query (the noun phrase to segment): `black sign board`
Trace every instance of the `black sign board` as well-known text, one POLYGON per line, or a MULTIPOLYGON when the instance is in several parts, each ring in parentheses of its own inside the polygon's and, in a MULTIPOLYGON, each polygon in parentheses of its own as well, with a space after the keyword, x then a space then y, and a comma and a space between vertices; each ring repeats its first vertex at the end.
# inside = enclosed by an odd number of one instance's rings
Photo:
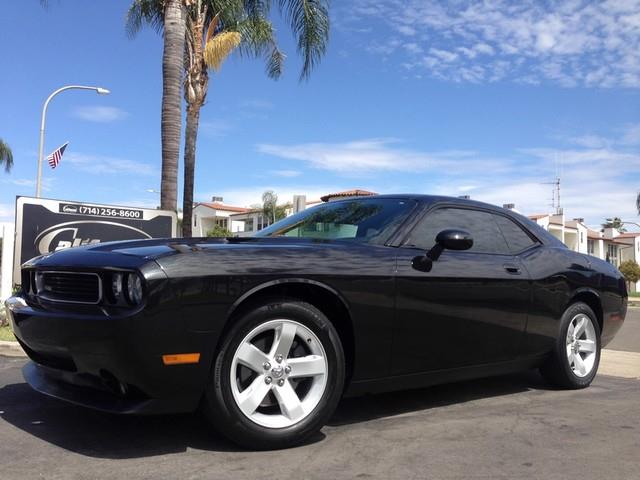
POLYGON ((20 265, 31 258, 40 255, 71 247, 109 241, 172 237, 176 235, 177 220, 175 212, 159 210, 73 202, 20 196, 16 201, 16 239, 14 255, 14 283, 20 279, 20 265))

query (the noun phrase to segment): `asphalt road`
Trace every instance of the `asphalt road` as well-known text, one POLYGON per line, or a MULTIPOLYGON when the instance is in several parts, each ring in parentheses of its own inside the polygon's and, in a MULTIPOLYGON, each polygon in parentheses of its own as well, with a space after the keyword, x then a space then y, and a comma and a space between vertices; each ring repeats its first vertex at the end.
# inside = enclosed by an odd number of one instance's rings
MULTIPOLYGON (((395 479, 427 478, 546 479, 637 479, 640 471, 640 381, 599 375, 591 387, 580 391, 558 391, 549 388, 535 372, 402 392, 344 400, 329 425, 308 445, 284 451, 247 452, 210 433, 199 415, 153 417, 118 417, 75 407, 35 393, 23 381, 19 371, 25 359, 0 357, 0 479, 46 478, 55 479, 113 478, 134 480, 149 478, 266 479, 386 478, 395 479)), ((632 309, 619 337, 609 347, 640 352, 640 309, 632 309)))

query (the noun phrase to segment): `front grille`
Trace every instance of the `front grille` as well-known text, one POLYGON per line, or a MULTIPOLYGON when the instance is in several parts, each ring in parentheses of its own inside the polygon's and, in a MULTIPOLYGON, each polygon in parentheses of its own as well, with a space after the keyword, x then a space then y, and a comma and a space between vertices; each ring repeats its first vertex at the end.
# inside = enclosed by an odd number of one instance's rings
POLYGON ((99 303, 101 299, 101 280, 98 274, 94 273, 46 271, 44 272, 36 272, 35 279, 35 285, 36 295, 42 299, 54 302, 72 303, 95 304, 99 303))

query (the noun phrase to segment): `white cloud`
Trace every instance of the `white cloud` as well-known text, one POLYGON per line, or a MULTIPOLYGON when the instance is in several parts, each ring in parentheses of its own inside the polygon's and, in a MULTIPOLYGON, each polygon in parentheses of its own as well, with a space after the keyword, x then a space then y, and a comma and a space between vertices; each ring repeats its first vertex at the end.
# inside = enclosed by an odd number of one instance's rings
POLYGON ((207 137, 214 138, 218 138, 227 136, 233 129, 233 125, 226 120, 218 119, 210 119, 212 120, 201 121, 199 127, 201 132, 207 137))
MULTIPOLYGON (((455 169, 459 166, 461 160, 469 156, 471 152, 453 150, 446 152, 438 152, 430 153, 401 148, 399 140, 389 139, 366 139, 340 143, 312 143, 288 145, 261 144, 257 146, 259 152, 265 154, 291 160, 303 161, 313 168, 330 171, 349 176, 365 176, 382 172, 420 172, 440 170, 447 168, 455 169)), ((465 167, 475 171, 480 171, 489 168, 501 170, 503 166, 491 159, 485 158, 482 166, 477 162, 466 162, 465 167)))
POLYGON ((302 172, 295 170, 275 170, 270 172, 272 175, 280 177, 290 178, 299 176, 303 173, 302 172))
POLYGON ((570 142, 583 147, 590 148, 599 148, 608 147, 610 143, 610 139, 596 135, 583 135, 578 137, 571 137, 569 140, 570 142))
POLYGON ((65 162, 71 164, 71 168, 95 175, 122 175, 129 174, 147 176, 158 176, 159 172, 156 166, 140 162, 119 158, 107 156, 86 154, 74 152, 70 152, 64 156, 59 168, 64 166, 65 162))
MULTIPOLYGON (((230 205, 248 207, 255 205, 262 204, 262 194, 268 190, 274 191, 278 197, 278 203, 292 202, 294 195, 305 195, 308 201, 319 200, 321 196, 334 192, 343 191, 354 187, 350 184, 328 184, 324 185, 314 184, 309 185, 305 184, 293 185, 266 184, 243 188, 216 190, 217 191, 198 193, 195 195, 196 201, 210 201, 212 196, 219 196, 223 197, 225 203, 230 205)), ((368 190, 373 189, 365 185, 359 187, 368 190)))
POLYGON ((10 204, 0 204, 0 221, 3 222, 12 222, 14 218, 15 212, 15 206, 10 204))
POLYGON ((125 118, 129 116, 129 113, 119 108, 106 106, 83 106, 74 108, 72 112, 73 116, 84 120, 102 123, 107 123, 117 121, 125 118))
POLYGON ((433 78, 465 82, 509 80, 529 84, 548 82, 569 86, 640 88, 640 0, 595 2, 583 1, 544 2, 533 0, 520 2, 472 0, 450 4, 436 0, 354 0, 340 10, 340 26, 362 37, 367 51, 389 55, 396 51, 400 43, 395 37, 399 34, 411 39, 411 47, 403 49, 404 55, 397 55, 399 64, 420 66, 433 78), (358 25, 382 22, 386 27, 372 29, 377 39, 372 43, 370 32, 358 32, 358 25), (460 74, 460 69, 467 69, 468 74, 460 74), (491 73, 497 68, 501 69, 499 74, 491 73), (481 76, 477 67, 485 70, 481 76), (506 61, 510 68, 504 68, 506 61))
MULTIPOLYGON (((475 199, 495 204, 516 203, 517 208, 524 213, 550 212, 553 185, 549 184, 559 172, 561 179, 561 200, 568 218, 583 217, 595 225, 607 217, 636 218, 635 199, 640 182, 640 154, 632 148, 622 145, 621 140, 628 128, 618 137, 608 139, 596 135, 576 137, 583 146, 559 149, 543 148, 522 148, 498 158, 471 151, 457 150, 425 152, 404 148, 400 140, 374 139, 337 143, 311 143, 292 145, 259 145, 258 150, 262 153, 304 163, 315 169, 325 170, 342 177, 357 178, 359 183, 364 177, 370 185, 364 188, 382 193, 389 193, 412 190, 417 192, 457 196, 465 193, 475 199), (391 186, 393 173, 411 174, 410 184, 391 186)), ((352 180, 345 188, 355 188, 352 180)), ((303 188, 294 193, 306 193, 303 188)))
POLYGON ((267 100, 259 99, 247 99, 240 103, 241 108, 251 109, 268 110, 273 109, 274 106, 273 103, 267 100))
POLYGON ((627 126, 624 130, 623 135, 621 139, 621 143, 628 145, 636 145, 640 144, 640 124, 633 124, 627 126))
MULTIPOLYGON (((36 180, 34 179, 30 179, 18 178, 14 179, 8 178, 10 179, 2 179, 1 183, 14 185, 20 187, 31 188, 35 188, 36 180)), ((50 191, 55 179, 50 177, 46 177, 41 179, 41 187, 43 191, 50 191)))

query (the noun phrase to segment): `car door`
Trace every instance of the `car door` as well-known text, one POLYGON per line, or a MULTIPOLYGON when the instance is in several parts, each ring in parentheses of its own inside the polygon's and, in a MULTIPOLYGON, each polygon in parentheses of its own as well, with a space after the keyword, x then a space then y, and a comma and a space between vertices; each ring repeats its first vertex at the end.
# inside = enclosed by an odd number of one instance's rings
POLYGON ((529 276, 519 258, 509 246, 498 223, 509 219, 486 210, 456 206, 440 206, 432 209, 417 223, 398 250, 396 286, 396 310, 392 362, 392 374, 403 374, 424 372, 506 361, 516 357, 523 339, 530 299, 530 285, 529 276), (445 229, 456 229, 468 231, 474 240, 472 248, 466 251, 444 251, 428 272, 420 271, 412 267, 412 260, 434 246, 436 234, 445 229))

